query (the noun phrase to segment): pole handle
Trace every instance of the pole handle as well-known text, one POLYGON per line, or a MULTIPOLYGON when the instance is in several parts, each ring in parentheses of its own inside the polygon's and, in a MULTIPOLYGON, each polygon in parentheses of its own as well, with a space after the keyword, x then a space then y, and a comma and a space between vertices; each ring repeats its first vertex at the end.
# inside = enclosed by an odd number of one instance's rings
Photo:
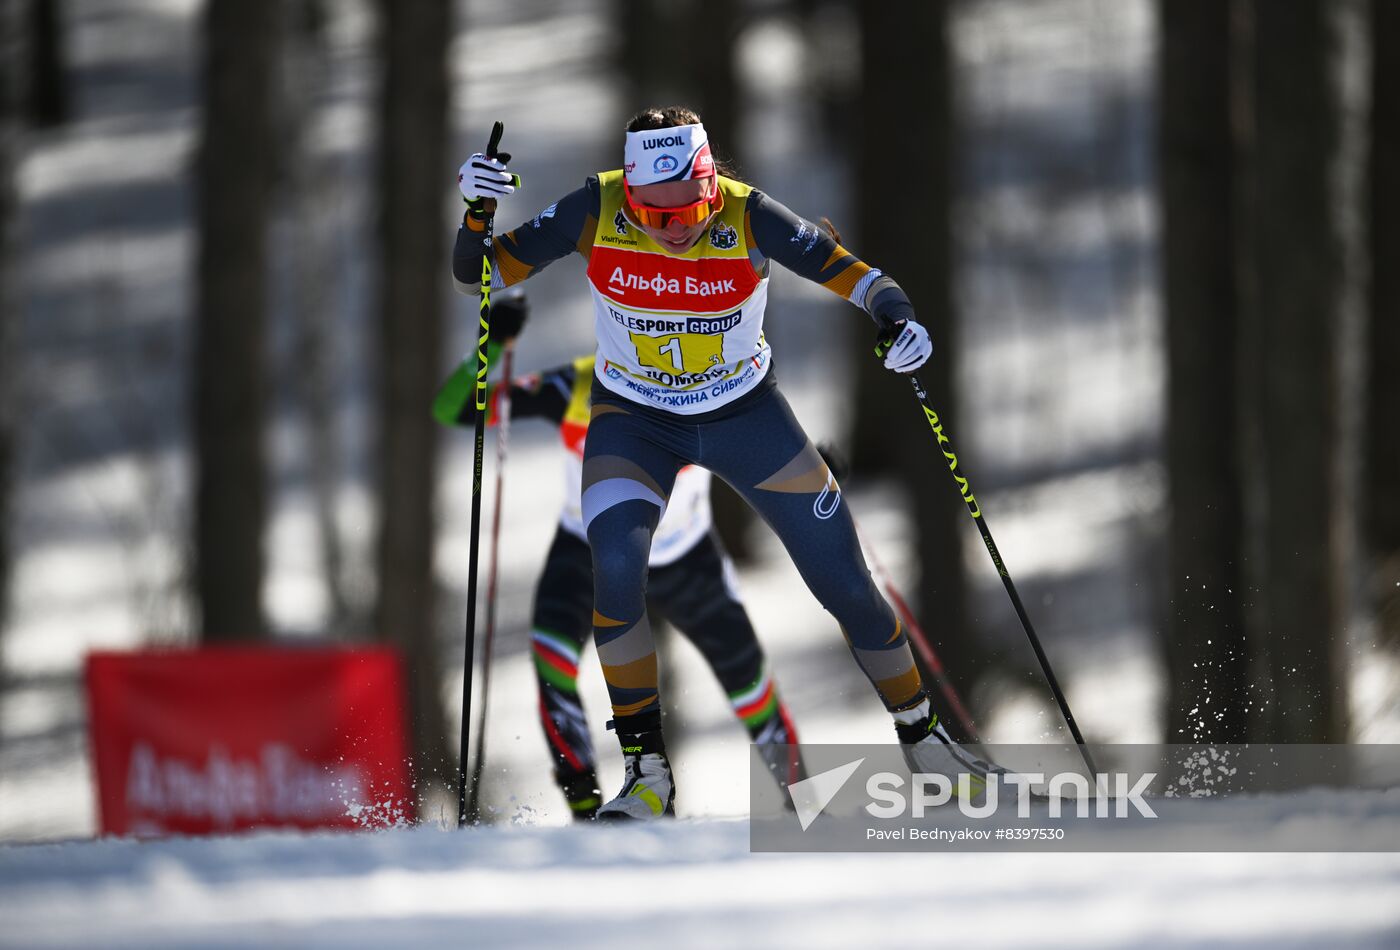
POLYGON ((874 353, 877 358, 884 359, 897 338, 905 323, 903 320, 896 321, 885 317, 872 316, 878 327, 874 353))
MULTIPOLYGON (((485 154, 489 158, 498 159, 507 164, 511 159, 511 154, 507 152, 499 152, 499 146, 503 133, 504 127, 502 122, 496 121, 493 126, 485 154)), ((523 182, 518 174, 510 173, 513 186, 519 190, 523 182)))

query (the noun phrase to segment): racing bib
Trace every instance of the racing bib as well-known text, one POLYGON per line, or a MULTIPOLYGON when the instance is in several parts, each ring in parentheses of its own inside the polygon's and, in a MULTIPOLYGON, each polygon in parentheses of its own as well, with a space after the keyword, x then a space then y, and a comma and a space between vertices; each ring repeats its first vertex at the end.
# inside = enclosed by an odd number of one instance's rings
POLYGON ((601 208, 587 273, 595 308, 595 326, 598 343, 596 376, 607 389, 629 400, 683 414, 707 412, 730 402, 755 386, 768 371, 770 352, 762 332, 768 280, 755 272, 744 235, 744 209, 751 187, 722 177, 718 180, 726 202, 695 246, 682 255, 669 254, 642 232, 626 213, 621 171, 600 173, 601 208))

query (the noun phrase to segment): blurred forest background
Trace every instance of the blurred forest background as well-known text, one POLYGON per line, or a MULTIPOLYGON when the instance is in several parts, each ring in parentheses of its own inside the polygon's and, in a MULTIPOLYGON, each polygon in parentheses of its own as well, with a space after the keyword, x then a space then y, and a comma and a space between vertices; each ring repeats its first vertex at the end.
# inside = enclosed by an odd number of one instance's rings
MULTIPOLYGON (((619 158, 622 123, 641 106, 682 101, 700 110, 714 142, 759 186, 810 219, 830 216, 851 248, 905 286, 936 344, 926 383, 1088 737, 1121 741, 1397 741, 1400 690, 1400 5, 1386 0, 934 0, 870 3, 847 0, 518 0, 3 0, 0 144, 0 837, 89 832, 80 667, 88 648, 244 642, 392 642, 408 658, 419 789, 426 798, 452 783, 460 709, 469 437, 436 429, 427 411, 436 386, 467 348, 475 301, 453 296, 447 261, 461 207, 452 174, 499 118, 525 186, 497 215, 510 228, 619 158)), ((1034 661, 906 383, 869 357, 871 327, 855 310, 777 274, 769 328, 780 379, 814 438, 833 438, 853 460, 848 492, 989 740, 1057 735, 1034 661)), ((776 544, 730 495, 715 505, 764 638, 777 642, 778 673, 808 741, 835 741, 852 665, 833 626, 808 610, 776 544)), ((532 585, 560 497, 552 435, 519 429, 507 469, 500 658, 523 656, 532 585)), ((534 312, 516 366, 543 369, 590 349, 591 313, 577 264, 561 261, 529 286, 534 312)), ((544 767, 528 694, 509 729, 544 767)))

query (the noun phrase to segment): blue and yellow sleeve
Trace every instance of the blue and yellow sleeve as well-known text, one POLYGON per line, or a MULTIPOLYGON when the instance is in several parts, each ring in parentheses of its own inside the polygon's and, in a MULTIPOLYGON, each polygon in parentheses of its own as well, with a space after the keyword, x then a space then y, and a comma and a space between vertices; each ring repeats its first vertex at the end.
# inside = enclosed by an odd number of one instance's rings
MULTIPOLYGON (((493 288, 509 287, 527 279, 553 262, 575 251, 587 258, 595 236, 599 203, 598 183, 595 175, 584 185, 543 210, 529 221, 511 230, 494 236, 495 250, 493 257, 493 288)), ((485 222, 467 214, 458 230, 453 252, 452 267, 455 285, 462 293, 479 294, 481 266, 485 251, 485 222)))
POLYGON ((750 247, 756 248, 764 257, 776 261, 793 272, 822 286, 866 311, 880 323, 913 317, 913 309, 907 297, 894 280, 856 257, 823 228, 802 218, 780 203, 756 190, 750 197, 746 211, 746 228, 750 247))

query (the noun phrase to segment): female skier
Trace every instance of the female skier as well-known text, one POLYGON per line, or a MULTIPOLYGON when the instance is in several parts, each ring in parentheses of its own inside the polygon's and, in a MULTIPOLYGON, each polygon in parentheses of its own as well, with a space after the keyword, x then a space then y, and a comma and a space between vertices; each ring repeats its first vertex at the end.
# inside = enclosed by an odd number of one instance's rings
MULTIPOLYGON (((626 127, 623 168, 599 173, 519 227, 494 238, 493 288, 515 285, 572 251, 582 255, 594 305, 597 346, 590 427, 583 468, 582 515, 592 550, 595 592, 592 627, 627 768, 622 791, 599 809, 599 818, 651 819, 672 813, 675 788, 661 730, 657 663, 645 609, 648 551, 681 469, 692 464, 709 469, 735 488, 778 534, 811 592, 838 622, 853 654, 889 712, 910 763, 919 771, 984 771, 988 767, 955 747, 932 711, 906 636, 869 575, 838 485, 777 389, 762 328, 771 264, 775 261, 866 310, 889 343, 884 365, 897 372, 912 372, 928 359, 932 346, 906 295, 890 276, 862 262, 815 225, 716 166, 704 128, 695 112, 674 106, 642 111, 626 127)), ((457 177, 468 208, 454 246, 453 273, 460 291, 478 293, 487 214, 514 189, 504 161, 477 153, 464 163, 457 177)))
MULTIPOLYGON (((556 368, 509 381, 510 410, 512 418, 543 418, 558 426, 566 453, 566 501, 535 591, 530 648, 537 676, 540 723, 555 764, 554 777, 576 821, 592 819, 601 804, 594 751, 577 686, 579 656, 593 629, 593 568, 580 502, 594 357, 590 355, 556 368)), ((711 474, 689 465, 678 473, 667 509, 656 530, 650 549, 648 603, 699 649, 776 780, 784 787, 802 779, 796 732, 734 583, 732 563, 714 535, 709 496, 711 474)), ((473 355, 442 385, 433 405, 435 418, 445 425, 470 425, 476 361, 473 355)), ((528 311, 523 294, 492 301, 492 348, 518 334, 528 311)), ((494 424, 499 388, 492 387, 488 424, 494 424)))

